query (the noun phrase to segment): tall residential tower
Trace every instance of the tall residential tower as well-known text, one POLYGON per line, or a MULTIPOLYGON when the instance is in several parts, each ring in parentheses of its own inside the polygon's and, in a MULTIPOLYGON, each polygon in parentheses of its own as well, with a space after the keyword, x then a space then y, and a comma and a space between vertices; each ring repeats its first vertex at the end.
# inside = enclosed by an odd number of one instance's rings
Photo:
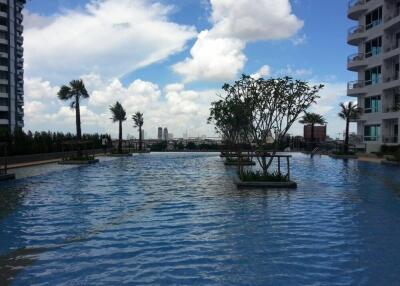
POLYGON ((22 27, 23 18, 22 11, 26 2, 25 0, 0 0, 0 129, 5 129, 12 132, 16 129, 24 127, 24 112, 23 108, 24 102, 24 95, 23 42, 23 25, 22 27))
POLYGON ((348 17, 357 22, 356 26, 349 30, 347 43, 357 48, 357 53, 348 57, 348 69, 357 73, 359 79, 348 84, 348 96, 358 98, 358 105, 362 108, 363 112, 357 123, 358 134, 366 145, 368 152, 377 151, 382 144, 390 145, 399 144, 400 98, 399 64, 400 58, 400 0, 350 0, 348 10, 348 17))

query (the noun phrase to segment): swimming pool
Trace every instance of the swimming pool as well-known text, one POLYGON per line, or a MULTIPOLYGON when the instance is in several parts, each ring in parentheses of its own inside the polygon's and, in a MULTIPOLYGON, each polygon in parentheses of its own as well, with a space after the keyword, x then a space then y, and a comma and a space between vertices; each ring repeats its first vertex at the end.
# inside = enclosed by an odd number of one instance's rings
POLYGON ((225 166, 217 153, 156 153, 104 161, 92 166, 61 169, 56 166, 47 166, 40 176, 26 177, 20 172, 20 180, 0 186, 0 284, 23 285, 398 285, 400 278, 400 169, 366 162, 334 160, 324 156, 312 158, 295 153, 292 163, 292 175, 299 185, 297 190, 264 191, 260 190, 238 190, 233 183, 235 168, 225 166))

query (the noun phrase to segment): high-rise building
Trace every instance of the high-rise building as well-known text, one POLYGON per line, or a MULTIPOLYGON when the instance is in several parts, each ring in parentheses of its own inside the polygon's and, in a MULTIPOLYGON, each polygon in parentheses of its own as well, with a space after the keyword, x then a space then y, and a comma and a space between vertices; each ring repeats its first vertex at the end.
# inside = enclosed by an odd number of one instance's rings
POLYGON ((164 128, 163 136, 163 140, 167 141, 169 139, 168 136, 168 128, 164 128))
POLYGON ((22 11, 26 2, 25 0, 0 0, 0 129, 5 129, 12 132, 16 129, 24 127, 24 72, 23 65, 24 61, 23 56, 23 25, 22 27, 23 18, 22 11))
POLYGON ((381 144, 391 145, 399 143, 400 99, 400 82, 399 73, 400 51, 400 0, 350 0, 348 11, 348 18, 357 21, 357 25, 349 30, 347 43, 356 47, 357 53, 348 57, 348 70, 357 72, 358 80, 348 83, 348 96, 357 98, 359 107, 362 108, 362 114, 357 121, 357 132, 367 147, 367 152, 379 151, 381 144))
POLYGON ((158 140, 163 140, 163 131, 162 127, 159 127, 158 130, 158 138, 157 136, 158 140))

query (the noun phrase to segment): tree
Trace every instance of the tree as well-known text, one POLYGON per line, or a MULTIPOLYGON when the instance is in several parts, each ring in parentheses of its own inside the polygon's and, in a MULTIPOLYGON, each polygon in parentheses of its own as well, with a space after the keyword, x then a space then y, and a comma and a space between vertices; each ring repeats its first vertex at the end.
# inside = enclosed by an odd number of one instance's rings
POLYGON ((338 116, 346 121, 345 141, 344 146, 344 153, 348 153, 349 149, 349 134, 350 122, 355 120, 358 119, 360 113, 360 109, 357 105, 352 102, 350 102, 346 104, 344 103, 340 103, 341 110, 338 114, 338 116))
POLYGON ((263 170, 263 174, 266 175, 276 153, 278 145, 283 139, 294 123, 298 120, 299 116, 303 113, 319 98, 318 93, 323 87, 323 85, 311 86, 306 82, 286 77, 266 80, 262 78, 255 79, 243 74, 241 78, 232 85, 226 83, 223 88, 227 96, 221 100, 226 103, 217 103, 223 106, 221 113, 215 111, 215 102, 211 111, 211 117, 223 134, 228 134, 234 130, 233 133, 240 138, 246 138, 244 143, 253 144, 257 147, 256 156, 258 161, 263 170), (272 155, 265 151, 266 143, 272 141, 273 148, 272 155), (231 131, 226 131, 221 128, 229 129, 231 131))
POLYGON ((122 152, 122 122, 126 120, 126 112, 120 103, 118 101, 112 106, 110 106, 110 110, 112 114, 112 118, 113 122, 119 122, 119 134, 118 149, 118 153, 121 154, 122 152))
POLYGON ((80 102, 81 98, 86 99, 90 97, 82 80, 73 80, 67 85, 63 85, 58 93, 58 99, 65 101, 71 101, 70 107, 75 109, 76 121, 76 127, 77 139, 80 140, 82 139, 81 125, 80 112, 80 102))
POLYGON ((311 125, 311 142, 313 147, 314 147, 315 139, 315 125, 325 125, 326 123, 326 121, 323 116, 316 113, 308 113, 306 112, 302 119, 299 122, 299 123, 307 125, 311 125))
POLYGON ((142 140, 143 142, 142 133, 142 127, 144 123, 143 113, 140 113, 138 110, 132 117, 133 120, 135 125, 134 126, 135 128, 139 128, 139 151, 142 151, 142 140))

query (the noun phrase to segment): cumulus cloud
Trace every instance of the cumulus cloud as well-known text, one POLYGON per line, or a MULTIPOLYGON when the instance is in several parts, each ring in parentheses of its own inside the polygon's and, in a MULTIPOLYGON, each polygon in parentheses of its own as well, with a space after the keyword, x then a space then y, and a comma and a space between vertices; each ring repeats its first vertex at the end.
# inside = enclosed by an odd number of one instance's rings
POLYGON ((25 58, 25 62, 27 74, 32 77, 41 76, 45 73, 53 80, 58 81, 76 77, 94 72, 103 76, 118 77, 139 68, 154 63, 183 50, 188 40, 196 35, 194 28, 170 22, 168 18, 171 12, 171 7, 145 0, 93 0, 88 3, 83 10, 67 10, 58 15, 49 18, 35 14, 26 13, 25 47, 27 51, 25 58))
MULTIPOLYGON (((105 80, 99 75, 91 74, 84 77, 90 96, 89 100, 82 101, 81 111, 83 132, 106 132, 117 136, 117 127, 112 122, 109 106, 117 101, 121 102, 128 114, 128 121, 124 123, 125 135, 137 135, 137 130, 133 129, 133 123, 130 116, 137 111, 143 112, 145 116, 145 131, 151 137, 155 137, 158 126, 168 127, 177 136, 187 131, 193 135, 214 135, 213 127, 205 123, 209 113, 210 104, 216 97, 217 90, 207 90, 201 91, 189 90, 181 83, 169 84, 162 89, 156 84, 138 79, 125 87, 118 79, 105 80)), ((73 109, 69 108, 67 103, 56 100, 52 109, 47 108, 48 97, 40 97, 26 106, 27 129, 40 130, 45 122, 47 129, 75 132, 75 113, 73 109)), ((26 82, 27 90, 34 90, 29 86, 47 86, 47 82, 37 78, 26 82)), ((57 86, 49 86, 53 90, 58 90, 57 86)), ((52 98, 57 99, 54 93, 52 98)))
POLYGON ((202 31, 199 35, 196 42, 190 52, 190 56, 183 61, 176 64, 172 67, 174 71, 184 77, 185 82, 200 80, 229 80, 234 78, 243 68, 246 61, 246 57, 243 52, 248 42, 252 41, 285 39, 291 37, 303 26, 303 22, 296 17, 292 12, 289 0, 261 0, 257 1, 235 0, 211 0, 211 20, 213 27, 209 30, 202 31))
POLYGON ((255 73, 251 75, 252 78, 257 79, 267 77, 271 75, 271 67, 268 65, 264 65, 255 73))
POLYGON ((213 81, 219 81, 234 78, 238 72, 243 68, 246 61, 246 56, 242 53, 245 46, 243 41, 233 38, 215 38, 209 36, 210 31, 204 31, 199 34, 196 42, 190 51, 191 57, 186 59, 182 62, 176 64, 172 67, 176 72, 184 76, 186 82, 194 81, 198 79, 213 81))

